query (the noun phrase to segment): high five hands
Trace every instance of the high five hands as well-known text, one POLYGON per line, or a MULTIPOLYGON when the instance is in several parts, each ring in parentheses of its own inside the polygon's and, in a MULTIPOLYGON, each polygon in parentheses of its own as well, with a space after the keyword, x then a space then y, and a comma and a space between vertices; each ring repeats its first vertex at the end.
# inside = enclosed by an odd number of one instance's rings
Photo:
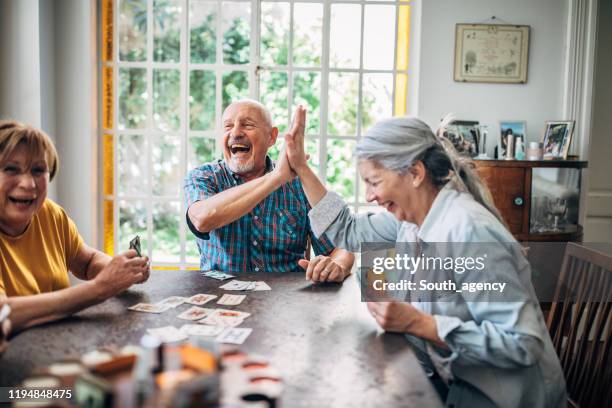
POLYGON ((304 139, 306 116, 306 110, 301 105, 297 107, 289 132, 285 134, 285 144, 279 155, 279 158, 276 165, 276 170, 284 182, 288 182, 308 166, 307 162, 310 156, 305 153, 304 144, 304 139))

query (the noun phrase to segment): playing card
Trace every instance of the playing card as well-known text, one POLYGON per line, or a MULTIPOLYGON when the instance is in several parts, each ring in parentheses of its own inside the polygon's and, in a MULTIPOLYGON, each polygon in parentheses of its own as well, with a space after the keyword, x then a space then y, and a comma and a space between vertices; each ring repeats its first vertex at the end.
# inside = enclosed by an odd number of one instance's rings
POLYGON ((251 314, 244 312, 236 311, 224 309, 216 309, 215 311, 202 320, 198 321, 199 324, 203 324, 216 326, 229 327, 234 327, 239 325, 251 314))
POLYGON ((217 304, 221 305, 234 306, 240 304, 246 297, 246 295, 240 295, 224 294, 217 302, 217 304))
POLYGON ((132 306, 127 309, 129 310, 148 313, 161 313, 171 308, 171 306, 167 305, 154 304, 144 303, 139 303, 137 304, 132 306))
POLYGON ((224 327, 196 324, 185 324, 179 330, 188 336, 216 336, 220 334, 224 329, 224 327))
POLYGON ((175 327, 171 326, 166 326, 164 327, 149 329, 147 331, 149 334, 158 338, 165 343, 180 341, 187 339, 187 335, 175 327))
POLYGON ((186 300, 186 304, 187 303, 199 306, 203 305, 208 302, 212 300, 217 298, 217 296, 216 295, 206 294, 197 294, 193 296, 192 296, 186 300))
POLYGON ((236 280, 233 280, 219 287, 221 288, 221 289, 233 291, 241 291, 252 290, 256 287, 256 282, 252 282, 236 280))
POLYGON ((204 276, 219 280, 224 280, 229 279, 234 277, 236 276, 232 275, 222 272, 218 271, 206 271, 201 274, 204 276))
POLYGON ((199 320, 211 314, 214 309, 201 308, 196 306, 194 306, 183 312, 177 316, 179 319, 188 320, 193 320, 191 321, 199 320))
POLYGON ((271 290, 271 288, 266 282, 262 281, 259 281, 255 282, 255 288, 252 290, 257 291, 264 291, 271 290))
POLYGON ((239 345, 244 343, 244 342, 252 332, 252 328, 226 328, 222 333, 218 335, 215 341, 222 343, 238 344, 239 345))
POLYGON ((188 298, 177 296, 173 296, 165 299, 159 302, 156 303, 159 305, 167 305, 173 308, 175 308, 180 305, 186 302, 188 298))
POLYGON ((137 253, 138 257, 141 257, 141 247, 140 238, 137 234, 130 242, 129 245, 129 249, 134 249, 137 253))

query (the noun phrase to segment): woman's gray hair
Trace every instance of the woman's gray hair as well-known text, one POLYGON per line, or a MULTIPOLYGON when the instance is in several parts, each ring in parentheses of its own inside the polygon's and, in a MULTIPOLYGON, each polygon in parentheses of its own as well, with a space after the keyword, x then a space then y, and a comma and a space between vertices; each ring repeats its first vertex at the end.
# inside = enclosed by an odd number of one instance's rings
POLYGON ((416 161, 422 161, 426 169, 428 178, 434 187, 440 188, 450 181, 456 190, 469 193, 505 225, 501 215, 495 205, 489 190, 479 177, 470 158, 460 156, 450 141, 442 135, 453 119, 452 115, 446 115, 435 134, 427 124, 418 118, 410 117, 397 117, 381 121, 372 126, 357 145, 355 155, 358 160, 370 160, 387 169, 400 173, 406 173, 416 161))

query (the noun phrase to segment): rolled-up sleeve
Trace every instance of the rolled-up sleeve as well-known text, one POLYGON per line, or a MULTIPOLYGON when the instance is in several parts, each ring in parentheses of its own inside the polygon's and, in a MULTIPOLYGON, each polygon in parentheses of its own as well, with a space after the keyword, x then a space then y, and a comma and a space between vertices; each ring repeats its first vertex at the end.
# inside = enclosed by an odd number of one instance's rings
POLYGON ((380 213, 353 214, 340 196, 332 192, 328 192, 315 207, 309 211, 311 227, 317 237, 325 234, 335 246, 354 252, 359 251, 362 242, 395 242, 397 238, 397 232, 400 224, 391 213, 380 213))
POLYGON ((208 232, 201 232, 196 229, 191 220, 188 213, 189 207, 196 202, 204 200, 213 196, 219 192, 218 181, 214 172, 208 165, 204 165, 204 166, 191 170, 185 178, 183 187, 185 195, 185 200, 187 211, 185 215, 187 225, 190 231, 197 237, 201 239, 207 240, 211 237, 208 232))

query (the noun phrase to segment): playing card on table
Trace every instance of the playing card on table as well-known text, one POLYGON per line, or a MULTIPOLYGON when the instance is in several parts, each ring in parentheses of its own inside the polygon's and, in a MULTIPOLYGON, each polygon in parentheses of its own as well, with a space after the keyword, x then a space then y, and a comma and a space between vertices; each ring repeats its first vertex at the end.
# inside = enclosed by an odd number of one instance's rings
POLYGON ((246 295, 240 295, 224 294, 217 302, 217 304, 221 305, 234 306, 240 304, 246 297, 246 295))
POLYGON ((224 329, 224 327, 196 324, 187 324, 180 327, 181 332, 188 336, 216 336, 220 334, 224 329))
POLYGON ((222 272, 218 271, 206 271, 201 273, 203 274, 201 275, 208 277, 219 280, 224 280, 229 279, 234 277, 236 276, 232 275, 222 272))
POLYGON ((172 307, 166 304, 162 305, 158 304, 140 303, 137 304, 132 306, 128 308, 129 310, 148 313, 161 313, 166 311, 172 307))
POLYGON ((245 291, 252 290, 256 287, 256 282, 243 281, 237 280, 233 280, 219 287, 222 288, 220 289, 235 291, 245 291))
POLYGON ((251 328, 227 328, 220 334, 219 334, 215 341, 222 343, 239 344, 243 344, 247 337, 251 334, 252 330, 251 328))
POLYGON ((244 312, 236 311, 224 309, 216 309, 215 311, 202 320, 198 321, 199 324, 203 324, 216 326, 229 327, 234 327, 239 325, 251 314, 244 312))
POLYGON ((266 282, 262 281, 257 281, 256 283, 255 281, 255 286, 253 290, 254 291, 264 291, 271 290, 271 288, 266 282))
POLYGON ((147 331, 149 334, 158 338, 165 343, 180 341, 187 339, 187 335, 175 327, 171 326, 166 326, 164 327, 149 329, 147 331))
POLYGON ((199 306, 203 305, 208 302, 212 300, 217 298, 217 296, 216 295, 206 294, 197 294, 193 296, 192 296, 186 300, 186 304, 187 303, 199 306))
POLYGON ((156 303, 159 305, 167 305, 173 308, 174 308, 186 302, 188 298, 177 296, 173 296, 165 299, 159 302, 156 303))
POLYGON ((194 306, 183 312, 177 316, 179 319, 188 320, 193 320, 191 321, 199 320, 211 314, 214 309, 201 308, 196 306, 194 306))

